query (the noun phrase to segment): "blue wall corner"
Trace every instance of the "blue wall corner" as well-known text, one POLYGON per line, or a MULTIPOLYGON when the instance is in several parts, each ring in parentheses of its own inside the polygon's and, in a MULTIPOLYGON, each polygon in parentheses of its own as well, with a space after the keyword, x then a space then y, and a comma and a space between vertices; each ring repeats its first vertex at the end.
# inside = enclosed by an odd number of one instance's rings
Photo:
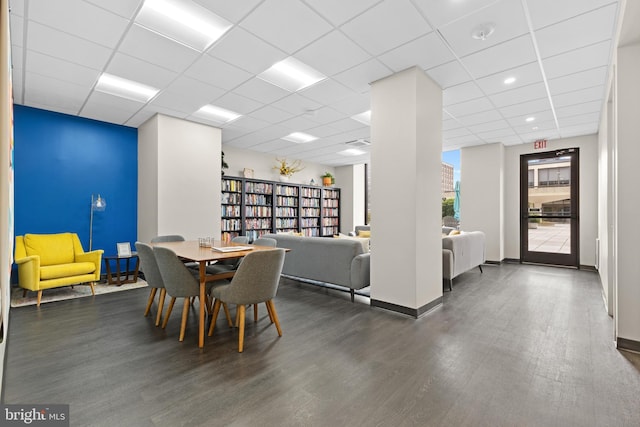
POLYGON ((137 237, 137 129, 18 105, 14 105, 15 159, 15 234, 38 233, 74 232, 78 234, 85 250, 89 249, 89 233, 91 196, 99 194, 106 199, 107 206, 104 212, 94 212, 93 235, 93 249, 104 249, 105 254, 116 254, 116 242, 130 242, 133 247, 137 237))

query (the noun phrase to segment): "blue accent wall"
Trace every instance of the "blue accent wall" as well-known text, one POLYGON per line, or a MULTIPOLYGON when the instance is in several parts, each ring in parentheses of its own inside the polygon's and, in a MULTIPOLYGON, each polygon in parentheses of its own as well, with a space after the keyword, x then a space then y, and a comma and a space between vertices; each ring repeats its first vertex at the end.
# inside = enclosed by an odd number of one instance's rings
POLYGON ((15 139, 15 234, 38 233, 74 232, 78 234, 85 250, 89 249, 90 206, 92 194, 100 194, 107 202, 106 211, 94 212, 93 229, 93 249, 104 249, 106 255, 116 254, 116 242, 130 242, 133 249, 137 233, 137 129, 23 106, 14 105, 15 139))

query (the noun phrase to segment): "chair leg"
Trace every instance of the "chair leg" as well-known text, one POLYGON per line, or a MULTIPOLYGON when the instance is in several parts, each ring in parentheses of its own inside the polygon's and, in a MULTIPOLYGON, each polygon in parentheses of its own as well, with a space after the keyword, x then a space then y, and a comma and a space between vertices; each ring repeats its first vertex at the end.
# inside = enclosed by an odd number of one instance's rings
POLYGON ((189 298, 184 298, 181 326, 180 333, 179 341, 181 342, 185 339, 184 338, 189 311, 190 303, 189 298))
POLYGON ((351 302, 354 303, 355 292, 354 289, 350 289, 351 302))
POLYGON ((257 323, 258 321, 258 304, 254 304, 253 306, 254 310, 254 323, 257 323))
POLYGON ((95 296, 95 292, 94 283, 92 282, 89 283, 91 289, 92 295, 95 296))
POLYGON ((157 291, 157 288, 151 288, 150 294, 148 300, 146 308, 145 307, 144 317, 148 316, 154 299, 157 291))
POLYGON ((175 303, 176 297, 171 297, 170 301, 164 321, 162 323, 162 328, 165 329, 174 305, 175 303))
POLYGON ((483 273, 482 266, 480 265, 478 265, 478 269, 479 268, 481 273, 483 273))
POLYGON ((231 319, 230 313, 228 307, 226 303, 222 303, 222 304, 229 327, 233 328, 233 323, 231 319))
POLYGON ((37 294, 37 307, 39 307, 41 303, 41 300, 43 291, 41 290, 39 290, 37 294))
POLYGON ((163 308, 166 295, 166 288, 161 288, 160 293, 158 305, 158 312, 156 318, 155 326, 159 326, 160 325, 163 308))
POLYGON ((23 289, 23 293, 22 297, 25 298, 27 295, 27 291, 28 293, 27 289, 23 289))
POLYGON ((270 300, 266 302, 270 308, 270 310, 273 316, 273 320, 277 330, 279 336, 282 336, 282 332, 279 321, 273 301, 274 300, 270 300))
POLYGON ((274 323, 273 319, 273 315, 271 311, 271 309, 268 303, 266 302, 265 301, 265 305, 267 309, 268 314, 270 321, 270 323, 274 323))
POLYGON ((243 304, 239 304, 237 310, 238 308, 239 318, 239 335, 238 348, 238 352, 243 352, 244 337, 245 321, 245 312, 246 306, 243 304))
MULTIPOLYGON (((213 311, 212 319, 211 321, 208 333, 208 336, 212 336, 217 318, 220 308, 221 302, 218 298, 214 300, 213 311)), ((225 305, 225 311, 228 312, 228 310, 226 307, 226 303, 225 305)), ((230 322, 230 318, 228 318, 229 323, 230 322)))

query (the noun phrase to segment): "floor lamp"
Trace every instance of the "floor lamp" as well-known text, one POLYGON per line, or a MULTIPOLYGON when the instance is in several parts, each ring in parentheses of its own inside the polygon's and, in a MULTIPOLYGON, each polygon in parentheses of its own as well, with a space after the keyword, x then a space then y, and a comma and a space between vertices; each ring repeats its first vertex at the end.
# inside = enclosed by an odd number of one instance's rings
POLYGON ((106 208, 106 200, 100 196, 100 194, 97 195, 97 199, 92 193, 91 198, 90 223, 90 235, 89 248, 89 252, 92 251, 93 227, 93 223, 94 211, 104 211, 106 208))

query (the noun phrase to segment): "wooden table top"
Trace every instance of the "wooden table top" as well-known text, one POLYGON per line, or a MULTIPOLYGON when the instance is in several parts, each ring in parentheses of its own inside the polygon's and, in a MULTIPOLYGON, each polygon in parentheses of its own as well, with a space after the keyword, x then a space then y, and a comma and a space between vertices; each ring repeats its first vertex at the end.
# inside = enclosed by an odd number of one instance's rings
POLYGON ((191 241, 163 242, 152 243, 151 246, 161 246, 172 250, 180 257, 191 261, 200 262, 228 259, 232 259, 242 257, 252 252, 262 250, 272 250, 276 248, 268 246, 261 246, 245 244, 241 244, 230 242, 214 241, 213 246, 216 247, 241 246, 251 246, 252 250, 243 250, 228 252, 220 252, 213 250, 210 246, 202 247, 197 240, 189 240, 191 241))

